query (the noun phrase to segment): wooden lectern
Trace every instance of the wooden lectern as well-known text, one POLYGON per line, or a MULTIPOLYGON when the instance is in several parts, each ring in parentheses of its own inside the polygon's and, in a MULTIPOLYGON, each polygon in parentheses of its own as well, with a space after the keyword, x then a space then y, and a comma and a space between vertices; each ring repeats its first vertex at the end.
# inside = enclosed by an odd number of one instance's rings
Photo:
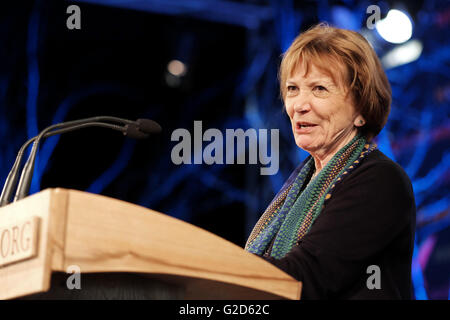
POLYGON ((22 298, 43 299, 250 299, 300 299, 301 283, 297 281, 271 264, 224 239, 193 225, 155 211, 119 200, 84 192, 57 188, 45 190, 19 201, 0 208, 0 299, 22 298), (69 285, 77 275, 81 289, 69 285))

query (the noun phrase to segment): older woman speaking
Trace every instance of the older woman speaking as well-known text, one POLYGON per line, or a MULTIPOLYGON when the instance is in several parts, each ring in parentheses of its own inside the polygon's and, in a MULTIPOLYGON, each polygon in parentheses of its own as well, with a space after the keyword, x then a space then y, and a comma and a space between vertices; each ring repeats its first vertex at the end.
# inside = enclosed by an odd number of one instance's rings
POLYGON ((297 37, 284 55, 280 69, 280 80, 281 92, 297 146, 311 154, 297 167, 256 224, 246 244, 246 250, 262 257, 303 283, 302 299, 411 299, 411 269, 415 224, 415 203, 410 181, 402 168, 379 151, 372 140, 381 130, 385 124, 390 110, 391 92, 389 83, 378 58, 368 42, 358 33, 319 24, 297 37))

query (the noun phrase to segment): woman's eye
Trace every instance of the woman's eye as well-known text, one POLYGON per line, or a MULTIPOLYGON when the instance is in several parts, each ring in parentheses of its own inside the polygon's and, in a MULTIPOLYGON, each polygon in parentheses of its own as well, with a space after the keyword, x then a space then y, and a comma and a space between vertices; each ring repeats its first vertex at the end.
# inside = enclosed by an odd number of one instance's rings
POLYGON ((298 88, 298 87, 293 85, 289 85, 288 87, 287 85, 286 95, 289 96, 293 96, 297 94, 298 88))
POLYGON ((315 86, 313 89, 313 90, 320 91, 327 91, 327 90, 324 86, 318 85, 319 86, 315 86))
POLYGON ((328 89, 326 87, 319 85, 318 85, 314 87, 312 91, 313 91, 313 94, 317 97, 323 98, 328 97, 329 93, 328 89))

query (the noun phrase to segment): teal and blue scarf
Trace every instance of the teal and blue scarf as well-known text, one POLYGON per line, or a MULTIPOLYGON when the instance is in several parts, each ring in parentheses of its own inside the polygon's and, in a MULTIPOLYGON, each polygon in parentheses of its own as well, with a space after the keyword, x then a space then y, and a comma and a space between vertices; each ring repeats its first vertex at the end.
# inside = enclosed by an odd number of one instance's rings
POLYGON ((260 255, 269 253, 273 257, 279 259, 285 256, 305 235, 322 210, 326 201, 330 198, 334 187, 346 175, 357 166, 365 156, 376 148, 376 144, 368 144, 364 136, 356 135, 349 143, 336 153, 333 157, 313 180, 309 181, 315 166, 313 158, 309 157, 292 183, 285 187, 272 202, 258 221, 249 237, 245 249, 250 252, 260 255), (273 245, 269 248, 273 240, 273 245))

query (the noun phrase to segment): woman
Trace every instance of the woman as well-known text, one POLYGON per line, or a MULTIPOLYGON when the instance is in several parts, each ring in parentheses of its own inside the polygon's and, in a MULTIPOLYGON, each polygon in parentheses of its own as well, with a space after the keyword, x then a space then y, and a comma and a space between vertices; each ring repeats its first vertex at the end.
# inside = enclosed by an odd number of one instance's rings
POLYGON ((320 24, 297 37, 284 56, 280 68, 280 82, 281 92, 297 146, 311 154, 292 174, 261 217, 247 241, 246 250, 261 256, 303 283, 302 299, 411 299, 411 263, 413 248, 415 224, 415 205, 411 183, 402 168, 380 152, 372 140, 385 125, 390 110, 391 90, 387 78, 375 53, 367 41, 356 32, 339 29, 320 24))

